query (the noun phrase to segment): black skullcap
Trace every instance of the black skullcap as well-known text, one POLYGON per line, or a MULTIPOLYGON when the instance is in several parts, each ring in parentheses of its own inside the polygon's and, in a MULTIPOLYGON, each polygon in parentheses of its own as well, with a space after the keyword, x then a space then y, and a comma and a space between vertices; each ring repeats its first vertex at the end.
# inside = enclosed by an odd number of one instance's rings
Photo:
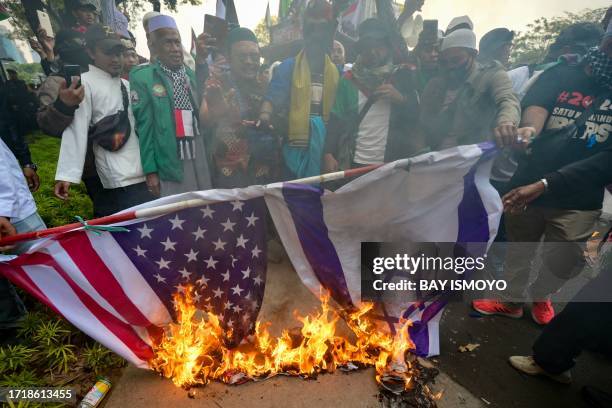
POLYGON ((511 43, 515 35, 515 33, 506 28, 495 28, 484 35, 481 39, 479 43, 479 50, 481 54, 483 53, 487 54, 493 52, 498 49, 505 44, 511 43))
POLYGON ((238 42, 245 41, 254 42, 258 44, 258 40, 255 34, 249 29, 245 27, 235 27, 228 32, 226 43, 228 54, 234 44, 238 42))
POLYGON ((382 40, 390 38, 390 33, 387 25, 382 21, 377 18, 369 18, 364 21, 360 24, 358 28, 358 32, 359 40, 365 39, 369 39, 382 40))

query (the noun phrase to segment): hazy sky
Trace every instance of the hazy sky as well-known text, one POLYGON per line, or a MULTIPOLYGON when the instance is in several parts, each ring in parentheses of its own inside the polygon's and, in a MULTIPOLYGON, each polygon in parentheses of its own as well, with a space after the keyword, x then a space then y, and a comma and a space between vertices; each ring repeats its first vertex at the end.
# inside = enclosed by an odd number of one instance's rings
MULTIPOLYGON (((587 8, 606 7, 610 5, 610 0, 426 0, 422 11, 423 19, 438 19, 440 28, 444 28, 453 17, 468 14, 475 23, 475 30, 478 38, 494 27, 506 27, 519 31, 525 29, 526 25, 541 16, 549 17, 560 15, 565 11, 575 12, 587 8)), ((203 30, 204 13, 215 14, 216 0, 203 0, 203 6, 181 6, 175 15, 185 46, 190 48, 190 29, 194 29, 197 34, 203 30)), ((234 0, 241 25, 254 28, 259 21, 264 18, 268 0, 234 0)), ((148 56, 144 31, 140 23, 135 31, 138 51, 143 55, 148 56)), ((278 7, 278 0, 270 0, 271 13, 276 16, 278 7)))
MULTIPOLYGON (((610 5, 610 0, 461 0, 426 0, 422 11, 423 19, 438 19, 440 28, 444 28, 453 17, 466 14, 470 16, 474 22, 476 32, 479 37, 491 29, 504 26, 517 31, 525 29, 526 25, 541 16, 550 17, 562 14, 565 11, 577 11, 587 8, 606 7, 610 5)), ((214 14, 217 0, 203 0, 203 6, 186 6, 180 7, 176 17, 185 46, 189 47, 191 26, 197 34, 203 30, 203 17, 205 13, 214 14)), ((241 25, 254 28, 259 21, 264 18, 268 0, 234 0, 241 25)), ((147 55, 146 42, 143 29, 140 25, 135 34, 138 41, 138 49, 143 55, 147 55)), ((278 7, 278 0, 270 0, 271 13, 276 16, 278 7)))

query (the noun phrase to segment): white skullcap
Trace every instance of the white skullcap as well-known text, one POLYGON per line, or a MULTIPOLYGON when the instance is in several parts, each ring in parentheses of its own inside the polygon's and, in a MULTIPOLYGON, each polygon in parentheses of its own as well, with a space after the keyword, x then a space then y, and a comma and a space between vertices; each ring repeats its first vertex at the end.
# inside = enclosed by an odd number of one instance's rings
POLYGON ((443 38, 441 46, 441 52, 451 48, 466 48, 474 50, 477 50, 476 43, 476 37, 473 31, 469 29, 457 29, 449 34, 443 38))
POLYGON ((446 32, 447 33, 451 32, 454 28, 463 24, 469 26, 469 29, 472 30, 474 29, 474 25, 472 21, 469 16, 465 15, 453 18, 447 27, 446 32))
POLYGON ((143 16, 142 21, 143 26, 145 29, 146 32, 148 30, 146 30, 149 20, 152 18, 160 15, 162 14, 156 11, 151 11, 149 12, 148 12, 143 16))

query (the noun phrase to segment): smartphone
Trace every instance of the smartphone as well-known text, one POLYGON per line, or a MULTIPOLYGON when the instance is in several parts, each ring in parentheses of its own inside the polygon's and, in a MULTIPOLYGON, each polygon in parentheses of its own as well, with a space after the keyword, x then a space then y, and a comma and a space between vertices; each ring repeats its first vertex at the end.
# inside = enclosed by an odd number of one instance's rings
POLYGON ((428 33, 433 35, 433 34, 437 35, 438 31, 438 20, 424 20, 423 23, 423 32, 428 33))
POLYGON ((73 80, 76 80, 80 82, 81 71, 81 67, 78 65, 72 65, 66 64, 68 65, 64 65, 64 77, 66 82, 66 86, 69 87, 71 86, 73 80))
POLYGON ((229 30, 227 22, 223 19, 212 15, 206 14, 204 20, 204 32, 210 36, 216 39, 216 48, 222 52, 225 48, 225 44, 227 35, 229 30))
POLYGON ((39 24, 39 28, 41 28, 45 30, 47 36, 53 38, 55 37, 49 15, 45 12, 41 10, 37 10, 37 15, 39 24))

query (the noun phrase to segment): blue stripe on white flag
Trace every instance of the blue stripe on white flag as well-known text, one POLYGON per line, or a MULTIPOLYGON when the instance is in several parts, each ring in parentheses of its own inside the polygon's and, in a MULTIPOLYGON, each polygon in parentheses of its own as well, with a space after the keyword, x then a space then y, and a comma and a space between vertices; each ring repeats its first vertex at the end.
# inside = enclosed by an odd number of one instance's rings
POLYGON ((328 231, 323 216, 323 206, 321 200, 322 191, 318 188, 306 185, 286 184, 283 189, 283 197, 290 211, 300 243, 305 255, 321 285, 329 291, 332 298, 340 305, 344 307, 353 306, 340 261, 335 248, 328 235, 328 231))

